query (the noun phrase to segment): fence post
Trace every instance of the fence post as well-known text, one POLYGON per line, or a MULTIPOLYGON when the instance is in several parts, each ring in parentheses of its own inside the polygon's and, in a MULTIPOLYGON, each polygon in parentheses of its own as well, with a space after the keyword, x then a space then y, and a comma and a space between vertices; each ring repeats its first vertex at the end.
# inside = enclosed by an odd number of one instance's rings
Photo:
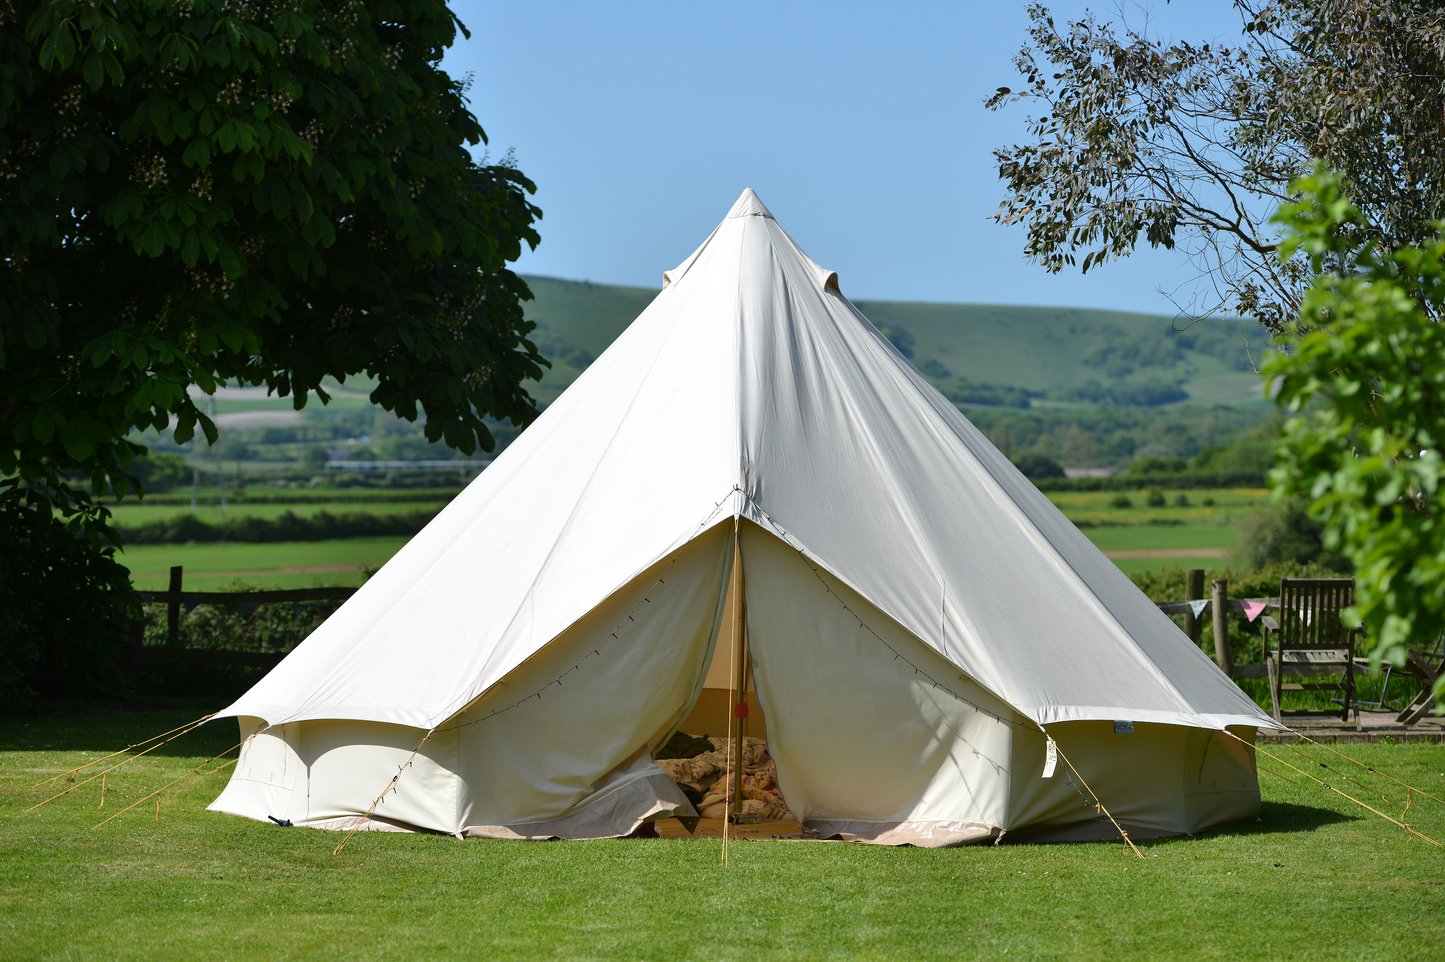
POLYGON ((1212 604, 1213 625, 1216 659, 1219 666, 1232 679, 1232 665, 1227 630, 1226 612, 1228 597, 1226 580, 1214 580, 1212 584, 1213 591, 1212 604))
POLYGON ((179 640, 180 594, 182 590, 182 566, 173 566, 170 570, 170 579, 169 590, 171 597, 168 603, 167 614, 167 645, 171 647, 178 647, 179 640))
MULTIPOLYGON (((1202 600, 1204 596, 1204 569, 1191 568, 1186 571, 1186 587, 1185 598, 1189 601, 1202 600)), ((1191 612, 1187 620, 1189 638, 1197 645, 1201 642, 1203 621, 1202 614, 1196 616, 1191 612)))

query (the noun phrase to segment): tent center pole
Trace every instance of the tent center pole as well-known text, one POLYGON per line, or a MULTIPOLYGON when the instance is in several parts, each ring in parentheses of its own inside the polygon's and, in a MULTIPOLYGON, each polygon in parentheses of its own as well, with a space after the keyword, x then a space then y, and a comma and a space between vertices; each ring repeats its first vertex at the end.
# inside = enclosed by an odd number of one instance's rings
POLYGON ((729 707, 729 718, 732 779, 729 793, 731 814, 741 813, 742 801, 741 791, 742 769, 743 708, 738 707, 745 703, 746 634, 743 625, 744 608, 743 601, 744 578, 739 533, 739 519, 735 518, 734 586, 731 648, 732 652, 729 707))

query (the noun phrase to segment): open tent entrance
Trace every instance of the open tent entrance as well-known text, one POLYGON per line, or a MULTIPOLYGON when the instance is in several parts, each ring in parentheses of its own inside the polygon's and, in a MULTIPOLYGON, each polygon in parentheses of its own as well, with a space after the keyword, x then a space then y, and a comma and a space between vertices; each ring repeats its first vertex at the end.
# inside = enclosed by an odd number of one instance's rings
MULTIPOLYGON (((432 732, 418 751, 422 729, 357 720, 304 720, 263 729, 246 744, 231 783, 211 808, 264 820, 271 817, 314 827, 351 828, 388 784, 365 827, 495 838, 591 838, 628 835, 650 820, 722 816, 735 751, 724 739, 742 735, 739 809, 771 821, 792 817, 818 836, 888 844, 948 845, 991 839, 1007 831, 1074 826, 1069 837, 1108 837, 1113 832, 1066 769, 1047 766, 1045 737, 1036 726, 831 573, 772 533, 745 519, 709 528, 632 579, 432 732), (653 760, 678 732, 717 738, 710 751, 679 759, 653 760), (742 719, 728 708, 747 704, 742 719)), ((1253 814, 1259 803, 1252 753, 1218 731, 1142 722, 1120 735, 1111 721, 1057 723, 1050 728, 1115 815, 1139 836, 1187 832, 1253 814)), ((258 719, 242 719, 243 733, 264 728, 258 719)))
MULTIPOLYGON (((793 821, 777 784, 776 766, 768 750, 766 721, 758 696, 748 636, 748 621, 744 586, 746 566, 742 562, 740 542, 735 544, 716 640, 698 695, 676 733, 653 753, 656 761, 683 791, 703 819, 720 820, 729 817, 744 823, 793 821)), ((684 818, 683 824, 692 832, 697 824, 684 818)))

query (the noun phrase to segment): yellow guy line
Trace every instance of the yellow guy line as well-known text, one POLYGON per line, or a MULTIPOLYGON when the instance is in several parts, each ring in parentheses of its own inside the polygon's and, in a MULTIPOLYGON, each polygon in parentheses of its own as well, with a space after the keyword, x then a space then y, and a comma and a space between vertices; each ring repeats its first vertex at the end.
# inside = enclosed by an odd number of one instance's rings
MULTIPOLYGON (((99 778, 103 780, 107 774, 138 758, 167 744, 171 741, 183 736, 198 727, 206 719, 202 719, 179 733, 140 752, 127 758, 113 766, 97 774, 93 775, 89 778, 72 786, 57 794, 50 797, 26 810, 26 814, 77 789, 99 778)), ((113 753, 112 757, 116 754, 121 753, 113 753)))
POLYGON ((371 816, 374 810, 386 793, 391 790, 399 779, 401 774, 412 762, 421 749, 435 732, 435 728, 428 731, 406 762, 398 770, 397 774, 393 776, 386 786, 352 828, 333 851, 333 855, 338 855, 350 839, 371 816))
MULTIPOLYGON (((202 768, 231 751, 241 747, 250 739, 261 732, 258 732, 201 763, 191 770, 159 789, 145 796, 139 800, 92 827, 92 831, 97 829, 105 824, 160 793, 188 777, 194 774, 202 768)), ((159 824, 159 802, 157 812, 157 819, 159 824)))
POLYGON ((1342 753, 1299 732, 1291 732, 1301 739, 1317 745, 1325 750, 1344 758, 1372 773, 1393 781, 1410 791, 1420 794, 1445 806, 1445 801, 1391 776, 1386 773, 1342 753))
POLYGON ((1059 746, 1057 739, 1053 739, 1041 725, 1040 729, 1049 738, 1054 741, 1055 749, 1084 787, 1094 799, 1096 805, 1109 819, 1130 849, 1141 859, 1145 858, 1129 837, 1127 833, 1102 803, 1098 795, 1087 784, 1078 771, 1059 746))
MULTIPOLYGON (((1262 747, 1254 746, 1258 752, 1351 801, 1432 844, 1438 846, 1442 844, 1418 831, 1407 824, 1385 814, 1324 781, 1319 779, 1311 773, 1298 768, 1281 758, 1266 751, 1262 747)), ((1247 746, 1249 743, 1224 729, 1219 729, 1247 746)))
POLYGON ((186 723, 176 728, 128 746, 123 749, 97 759, 87 764, 52 777, 36 784, 31 787, 39 787, 62 778, 71 777, 94 765, 148 743, 184 729, 190 730, 215 716, 210 714, 191 722, 186 723))

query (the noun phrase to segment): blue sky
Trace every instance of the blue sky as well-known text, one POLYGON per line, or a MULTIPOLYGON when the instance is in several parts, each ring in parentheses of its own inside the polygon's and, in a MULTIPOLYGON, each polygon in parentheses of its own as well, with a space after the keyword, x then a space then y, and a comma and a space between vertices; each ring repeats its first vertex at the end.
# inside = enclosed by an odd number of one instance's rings
MULTIPOLYGON (((987 220, 1004 196, 990 152, 1022 138, 1026 101, 992 114, 981 103, 998 85, 1019 86, 1010 58, 1026 37, 1023 3, 684 3, 454 0, 453 7, 473 34, 450 51, 443 65, 456 76, 473 71, 472 106, 488 132, 493 159, 514 148, 520 168, 537 183, 543 243, 517 264, 522 272, 652 287, 706 237, 745 186, 753 188, 814 260, 840 273, 843 292, 852 298, 1084 306, 1173 314, 1165 291, 1189 292, 1195 274, 1177 253, 1150 251, 1081 275, 1050 275, 1022 259, 1023 232, 987 220)), ((1239 26, 1227 0, 1125 7, 1130 22, 1149 20, 1157 32, 1186 40, 1236 40, 1239 26)), ((1084 2, 1053 4, 1058 20, 1081 14, 1084 2)))

